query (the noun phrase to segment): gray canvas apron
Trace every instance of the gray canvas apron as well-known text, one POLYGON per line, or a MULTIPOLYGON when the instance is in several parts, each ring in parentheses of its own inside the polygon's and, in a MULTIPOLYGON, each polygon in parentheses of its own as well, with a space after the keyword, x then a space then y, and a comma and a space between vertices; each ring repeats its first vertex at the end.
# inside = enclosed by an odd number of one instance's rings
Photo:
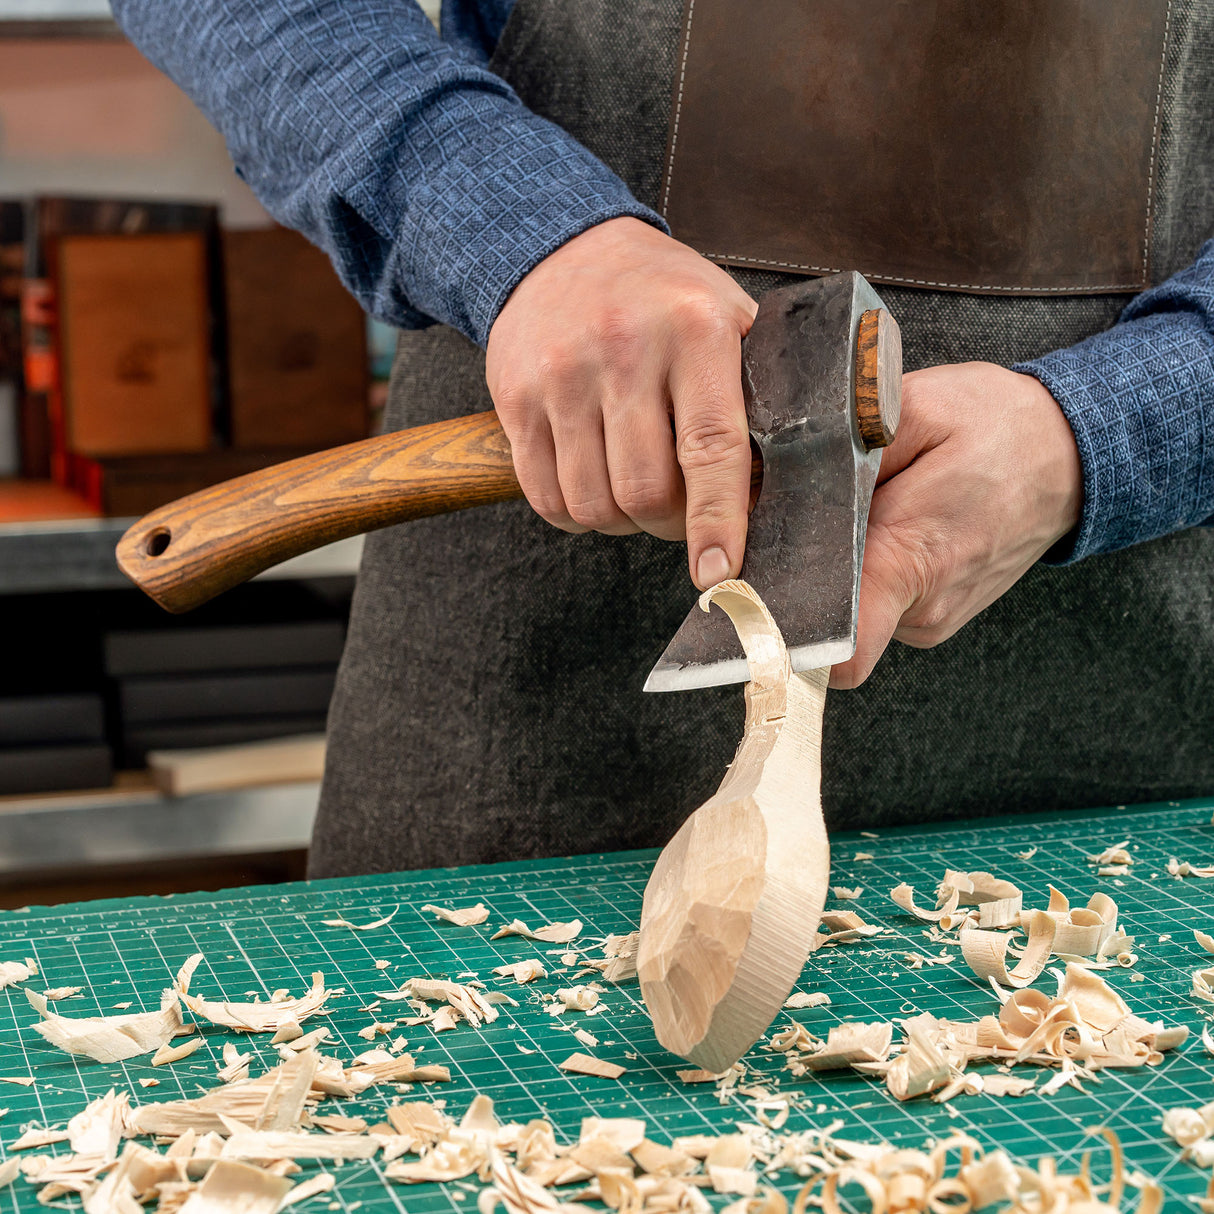
MULTIPOLYGON (((718 783, 741 734, 740 688, 645 696, 642 681, 694 599, 682 548, 645 537, 570 536, 549 527, 520 502, 411 524, 369 536, 330 723, 330 753, 313 847, 312 872, 329 875, 661 844, 718 783)), ((919 9, 936 33, 900 70, 929 59, 933 72, 915 77, 917 114, 940 124, 925 149, 958 145, 948 96, 931 89, 969 63, 960 100, 986 76, 1002 81, 979 115, 999 129, 1004 105, 1022 105, 1020 130, 966 131, 962 163, 994 139, 1019 168, 990 197, 971 191, 934 246, 943 266, 931 265, 932 207, 913 218, 907 242, 887 222, 854 266, 892 283, 879 289, 902 325, 907 368, 979 358, 1008 366, 1109 327, 1133 292, 1187 264, 1214 225, 1214 0, 1020 0, 984 5, 938 0, 907 6, 889 2, 877 10, 919 9), (1136 200, 1103 196, 1074 219, 1065 240, 1034 218, 1070 190, 1096 188, 1091 164, 1070 164, 1089 135, 1069 128, 1125 111, 1139 132, 1108 170, 1136 200), (1061 112, 1038 164, 1029 134, 1043 123, 1105 4, 1127 23, 1073 69, 1094 106, 1061 112), (1116 64, 1116 48, 1136 38, 1135 54, 1150 54, 1152 80, 1116 64), (1099 214, 1118 232, 1145 213, 1144 241, 1102 240, 1099 214), (982 9, 994 23, 949 41, 950 20, 982 9), (999 67, 1009 55, 1029 56, 1037 83, 999 67), (1018 5, 1035 37, 1009 49, 1018 5), (1077 239, 1089 239, 1089 256, 1065 265, 1077 239), (897 285, 911 277, 946 289, 897 285)), ((827 819, 834 826, 862 826, 1189 796, 1214 791, 1214 533, 1192 531, 1064 568, 1037 567, 953 639, 929 652, 893 645, 862 689, 828 697, 823 783, 827 819)), ((494 63, 530 107, 564 126, 621 175, 644 203, 668 207, 676 229, 695 227, 694 198, 712 190, 701 162, 723 130, 707 89, 686 89, 681 119, 684 159, 671 139, 671 99, 688 61, 722 72, 731 62, 729 15, 751 7, 701 1, 704 26, 688 35, 680 0, 518 0, 494 63)), ((401 334, 387 421, 395 429, 488 408, 483 353, 451 329, 401 334)), ((752 294, 790 279, 761 265, 839 265, 830 247, 805 247, 777 209, 747 230, 754 197, 739 204, 726 193, 686 238, 729 263, 752 294)), ((751 194, 817 189, 812 202, 843 253, 866 232, 845 222, 858 197, 888 208, 876 163, 859 193, 833 192, 808 178, 754 183, 751 194)), ((754 9, 772 19, 782 7, 824 15, 816 71, 862 62, 873 47, 848 42, 850 0, 765 1, 754 9)), ((765 42, 747 27, 747 56, 787 46, 779 29, 765 42)), ((719 90, 742 97, 748 78, 729 70, 719 90)), ((746 191, 749 169, 741 163, 729 189, 746 191)), ((742 157, 748 141, 734 133, 728 147, 742 157)))

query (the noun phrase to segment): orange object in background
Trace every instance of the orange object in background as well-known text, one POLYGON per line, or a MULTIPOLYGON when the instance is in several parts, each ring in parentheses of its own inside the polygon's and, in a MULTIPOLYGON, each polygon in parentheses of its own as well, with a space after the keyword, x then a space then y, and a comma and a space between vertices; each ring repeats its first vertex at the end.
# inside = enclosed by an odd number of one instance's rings
POLYGON ((211 406, 209 385, 210 329, 206 243, 200 232, 133 235, 71 235, 57 241, 56 260, 64 448, 72 453, 93 456, 196 452, 208 450, 211 440, 211 406))

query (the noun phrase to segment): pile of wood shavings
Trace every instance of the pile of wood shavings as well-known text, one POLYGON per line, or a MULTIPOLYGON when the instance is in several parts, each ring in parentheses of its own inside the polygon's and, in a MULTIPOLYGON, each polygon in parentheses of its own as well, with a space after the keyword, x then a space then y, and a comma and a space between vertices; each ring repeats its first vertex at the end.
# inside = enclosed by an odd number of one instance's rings
POLYGON ((1059 1069, 1038 1090, 1047 1095, 1066 1083, 1076 1087, 1102 1069, 1158 1065, 1165 1053, 1187 1040, 1189 1029, 1145 1020, 1133 1014, 1122 997, 1081 963, 1068 963, 1065 972, 1057 972, 1058 990, 1053 999, 1038 990, 997 991, 1003 1003, 998 1016, 987 1015, 974 1022, 943 1020, 926 1013, 901 1021, 905 1039, 895 1048, 890 1023, 834 1025, 823 1042, 799 1024, 780 1030, 768 1039, 767 1048, 785 1055, 787 1065, 794 1075, 850 1067, 864 1073, 883 1076, 890 1092, 901 1101, 929 1093, 939 1102, 960 1094, 1024 1095, 1036 1082, 1001 1073, 984 1076, 965 1072, 970 1062, 993 1061, 1007 1068, 1022 1063, 1059 1069))
POLYGON ((935 910, 918 906, 913 887, 903 883, 890 892, 892 901, 931 927, 929 934, 937 942, 952 941, 954 932, 967 964, 979 979, 1014 988, 1023 988, 1040 976, 1051 956, 1067 961, 1093 959, 1092 969, 1134 965, 1133 939, 1118 928, 1118 904, 1103 891, 1092 895, 1086 906, 1072 908, 1066 895, 1051 885, 1045 910, 1024 910, 1022 891, 1013 883, 988 873, 947 870, 937 887, 935 910), (1021 929, 1028 937, 1019 949, 1012 934, 995 929, 1021 929), (1015 964, 1009 964, 1009 955, 1015 956, 1015 964))
POLYGON ((488 1096, 476 1096, 457 1123, 436 1105, 419 1102, 391 1106, 382 1125, 368 1126, 362 1118, 310 1117, 302 1105, 280 1106, 273 1115, 285 1128, 254 1128, 229 1117, 220 1131, 185 1130, 163 1152, 131 1141, 118 1153, 122 1138, 136 1132, 126 1102, 110 1093, 73 1119, 68 1132, 75 1154, 61 1158, 34 1157, 21 1163, 27 1180, 44 1185, 42 1197, 81 1194, 86 1214, 136 1214, 142 1205, 158 1202, 158 1214, 182 1210, 271 1214, 334 1186, 334 1175, 323 1172, 296 1186, 287 1178, 300 1170, 295 1159, 368 1160, 382 1153, 384 1178, 403 1184, 479 1181, 478 1214, 491 1214, 501 1204, 509 1214, 590 1213, 583 1202, 597 1201, 622 1214, 711 1214, 706 1191, 738 1197, 722 1214, 789 1214, 788 1200, 762 1182, 789 1171, 804 1181, 792 1204, 792 1214, 803 1214, 811 1204, 837 1214, 850 1191, 862 1190, 874 1211, 971 1211, 996 1206, 1012 1214, 1119 1214, 1128 1183, 1141 1190, 1136 1214, 1158 1214, 1163 1194, 1150 1180, 1126 1176, 1119 1141, 1106 1131, 1112 1154, 1112 1178, 1104 1186, 1093 1182, 1086 1157, 1078 1175, 1059 1175, 1051 1158, 1033 1168, 1016 1165, 1002 1149, 986 1151, 974 1140, 959 1134, 917 1150, 836 1137, 842 1124, 787 1134, 741 1124, 738 1133, 675 1138, 668 1146, 648 1137, 645 1120, 585 1118, 577 1142, 559 1145, 551 1122, 501 1123, 488 1096))
MULTIPOLYGON (((782 1134, 758 1126, 740 1125, 738 1133, 675 1138, 668 1146, 648 1137, 645 1120, 585 1118, 577 1142, 560 1145, 548 1120, 502 1124, 488 1096, 476 1096, 458 1122, 433 1104, 417 1103, 390 1106, 385 1124, 367 1127, 361 1119, 340 1119, 332 1130, 250 1130, 233 1121, 224 1134, 185 1132, 163 1152, 131 1142, 117 1155, 121 1134, 129 1132, 123 1104, 109 1096, 92 1113, 92 1136, 86 1144, 78 1126, 74 1141, 108 1160, 105 1177, 77 1185, 61 1160, 56 1191, 82 1193, 86 1214, 124 1214, 157 1199, 160 1214, 184 1208, 275 1214, 286 1205, 334 1187, 332 1174, 323 1173, 293 1188, 287 1177, 298 1170, 295 1158, 369 1159, 382 1152, 385 1177, 400 1184, 479 1181, 478 1213, 491 1214, 501 1204, 509 1214, 544 1214, 549 1211, 589 1212, 582 1202, 597 1201, 623 1214, 710 1214, 706 1191, 738 1197, 722 1214, 789 1214, 788 1199, 763 1183, 789 1171, 804 1181, 792 1204, 792 1214, 803 1214, 811 1204, 836 1214, 849 1193, 862 1189, 874 1211, 968 1211, 997 1206, 1011 1214, 1119 1214, 1128 1183, 1140 1189, 1137 1214, 1155 1214, 1162 1206, 1162 1192, 1148 1180, 1127 1177, 1117 1136, 1104 1132, 1112 1151, 1112 1177, 1106 1185, 1094 1183, 1086 1158, 1078 1174, 1061 1176, 1050 1158, 1033 1168, 1016 1165, 1002 1149, 986 1151, 974 1140, 959 1134, 917 1150, 839 1138, 840 1121, 824 1129, 782 1134)), ((25 1167, 41 1179, 48 1167, 25 1167)))

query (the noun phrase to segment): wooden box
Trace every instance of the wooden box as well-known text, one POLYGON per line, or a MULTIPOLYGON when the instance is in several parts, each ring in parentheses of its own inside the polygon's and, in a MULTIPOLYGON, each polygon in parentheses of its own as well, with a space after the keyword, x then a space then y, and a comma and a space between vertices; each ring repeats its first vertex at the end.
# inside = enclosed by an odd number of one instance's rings
POLYGON ((326 256, 295 232, 280 228, 224 232, 223 239, 227 321, 227 352, 232 445, 239 448, 328 447, 365 438, 368 433, 368 359, 364 313, 340 283, 326 256))
POLYGON ((206 239, 200 232, 131 235, 66 235, 57 240, 53 258, 57 285, 62 399, 62 440, 65 451, 92 457, 205 451, 211 443, 210 324, 206 239))

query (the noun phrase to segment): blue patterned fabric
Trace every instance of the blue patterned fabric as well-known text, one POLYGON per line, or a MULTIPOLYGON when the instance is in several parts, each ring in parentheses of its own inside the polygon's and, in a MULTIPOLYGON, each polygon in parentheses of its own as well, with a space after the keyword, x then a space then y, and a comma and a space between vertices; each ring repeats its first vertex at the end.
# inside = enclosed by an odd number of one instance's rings
POLYGON ((224 136, 237 169, 275 219, 302 232, 329 254, 346 286, 372 315, 407 329, 442 320, 484 345, 495 317, 516 283, 547 254, 588 228, 608 218, 629 214, 662 226, 661 218, 637 202, 620 179, 561 129, 527 111, 505 83, 486 69, 486 39, 496 40, 511 4, 505 0, 466 1, 449 12, 445 24, 454 41, 444 41, 412 0, 113 0, 113 12, 134 44, 189 95, 224 136))
POLYGON ((1110 551, 1214 520, 1214 241, 1208 241, 1193 265, 1131 301, 1115 326, 1072 347, 1014 367, 1039 379, 1059 402, 1077 439, 1084 471, 1084 504, 1080 525, 1068 550, 1051 556, 1063 563, 1110 551))
MULTIPOLYGON (((238 170, 276 219, 301 231, 329 254, 345 284, 371 314, 404 329, 444 321, 482 345, 510 290, 549 252, 604 218, 630 214, 664 227, 660 217, 637 202, 620 179, 561 129, 529 112, 486 64, 515 0, 444 0, 441 38, 411 0, 112 0, 116 17, 139 48, 189 94, 224 135, 238 170)), ((1077 436, 1084 469, 1086 504, 1073 544, 1051 557, 1070 562, 1188 527, 1214 517, 1214 244, 1207 244, 1195 265, 1135 300, 1112 329, 1078 345, 1016 367, 1042 381, 1060 403, 1077 436)))

